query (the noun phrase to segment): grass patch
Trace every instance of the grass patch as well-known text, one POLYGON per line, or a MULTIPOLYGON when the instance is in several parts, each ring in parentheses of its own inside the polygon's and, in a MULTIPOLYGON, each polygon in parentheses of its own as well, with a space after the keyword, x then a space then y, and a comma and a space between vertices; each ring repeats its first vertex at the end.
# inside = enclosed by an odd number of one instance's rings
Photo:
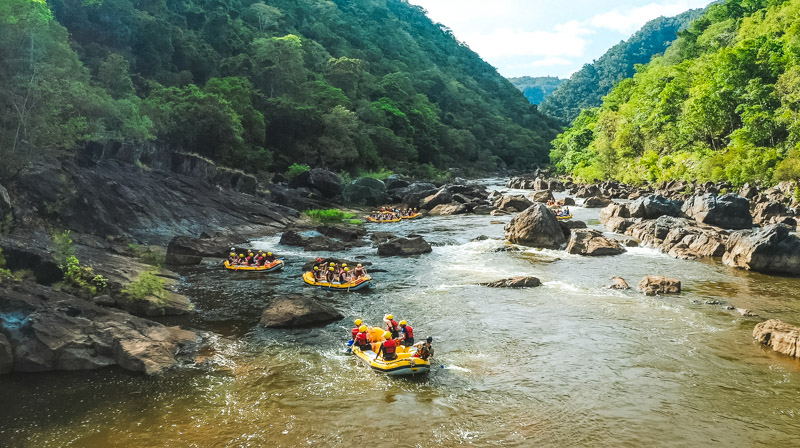
POLYGON ((329 209, 325 210, 316 209, 312 210, 308 210, 304 212, 313 222, 319 224, 342 223, 361 223, 359 219, 354 219, 356 215, 344 212, 338 209, 329 209))
POLYGON ((287 171, 284 176, 288 179, 292 179, 306 172, 310 171, 310 165, 294 163, 289 166, 287 171))
POLYGON ((127 295, 131 299, 139 301, 143 301, 152 296, 162 301, 166 300, 165 282, 163 278, 159 277, 156 269, 151 269, 150 271, 144 272, 134 281, 129 284, 127 288, 123 289, 122 293, 127 295))
POLYGON ((392 170, 382 169, 378 171, 368 171, 360 173, 360 177, 375 178, 373 179, 384 180, 395 174, 392 170))

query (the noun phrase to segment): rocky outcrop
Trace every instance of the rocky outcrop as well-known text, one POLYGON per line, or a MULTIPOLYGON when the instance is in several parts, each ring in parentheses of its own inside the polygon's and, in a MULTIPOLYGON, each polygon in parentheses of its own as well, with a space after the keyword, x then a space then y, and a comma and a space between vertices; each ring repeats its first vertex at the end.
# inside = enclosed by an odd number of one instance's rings
POLYGON ((339 251, 344 250, 349 247, 353 247, 359 244, 346 244, 323 235, 317 236, 305 237, 296 231, 292 230, 288 230, 282 234, 279 243, 285 245, 303 247, 305 251, 339 251))
POLYGON ((577 229, 572 231, 566 250, 568 253, 573 254, 589 256, 596 256, 617 255, 625 252, 626 250, 619 241, 606 238, 600 231, 589 229, 577 229))
POLYGON ((679 280, 672 278, 660 276, 647 276, 642 279, 638 285, 639 290, 649 296, 672 294, 680 294, 681 290, 681 283, 679 280))
MULTIPOLYGON (((529 194, 527 198, 534 202, 546 203, 549 201, 554 200, 554 196, 550 190, 538 190, 540 191, 535 191, 529 194)), ((523 211, 524 209, 518 209, 523 211)))
POLYGON ((404 188, 409 186, 410 182, 401 176, 395 174, 388 177, 384 182, 386 189, 389 190, 404 188))
POLYGON ((770 224, 783 223, 793 228, 797 226, 797 221, 793 216, 789 208, 781 202, 771 201, 765 201, 756 204, 753 211, 753 222, 758 225, 765 226, 770 224))
POLYGON ((600 211, 599 216, 599 220, 603 223, 607 222, 610 218, 630 218, 630 213, 627 205, 625 204, 611 203, 600 211))
POLYGON ((205 158, 195 154, 191 154, 175 152, 171 154, 170 170, 175 173, 192 177, 198 179, 202 179, 212 184, 217 185, 223 188, 230 189, 251 195, 256 195, 258 182, 255 176, 247 174, 239 170, 218 166, 213 162, 205 158))
POLYGON ((6 214, 11 211, 12 205, 10 197, 6 188, 2 185, 0 185, 0 218, 4 218, 6 214))
POLYGON ((605 228, 610 232, 617 233, 625 233, 629 228, 635 224, 635 221, 632 219, 623 218, 619 217, 614 217, 606 219, 604 224, 605 228))
POLYGON ((361 225, 331 224, 324 225, 316 226, 316 230, 323 235, 330 238, 336 238, 346 243, 353 242, 357 242, 367 235, 366 229, 361 225))
POLYGON ((680 216, 681 210, 680 204, 676 202, 659 195, 651 195, 649 196, 641 197, 628 205, 629 217, 633 218, 652 219, 656 219, 662 216, 670 216, 675 217, 680 216))
POLYGON ((340 320, 344 317, 338 310, 315 299, 300 295, 292 295, 275 300, 263 311, 260 322, 261 325, 270 328, 304 328, 322 326, 340 320))
MULTIPOLYGON (((663 216, 655 220, 641 221, 630 225, 624 233, 640 241, 643 245, 657 248, 677 258, 688 259, 695 259, 705 257, 718 257, 724 254, 728 235, 724 230, 698 224, 690 219, 663 216)), ((614 220, 620 218, 613 218, 606 223, 607 228, 614 220)))
POLYGON ((800 358, 800 327, 790 325, 780 320, 772 319, 756 325, 753 331, 753 336, 760 344, 771 347, 774 351, 796 358, 800 358))
POLYGON ((536 203, 520 214, 514 217, 504 229, 506 239, 513 243, 528 246, 543 248, 558 249, 567 241, 554 213, 543 204, 536 203))
POLYGON ((491 288, 524 288, 537 287, 541 285, 541 281, 535 277, 516 277, 488 283, 484 283, 480 284, 491 288))
POLYGON ((393 202, 401 202, 410 207, 418 208, 422 199, 435 193, 439 190, 437 188, 434 184, 428 183, 415 182, 405 187, 393 189, 387 191, 388 201, 393 202))
POLYGON ((706 194, 701 196, 693 196, 686 201, 682 208, 682 212, 687 216, 701 223, 731 229, 747 229, 752 227, 752 219, 749 208, 749 202, 746 198, 733 194, 726 194, 721 196, 717 196, 713 194, 706 194))
POLYGON ((355 204, 374 206, 379 206, 387 201, 386 186, 382 180, 366 177, 356 179, 343 188, 342 195, 345 202, 355 204))
POLYGON ((464 204, 440 204, 433 208, 429 213, 430 216, 447 216, 467 213, 470 209, 464 204))
POLYGON ((422 199, 420 207, 421 209, 430 210, 434 208, 439 205, 448 204, 452 201, 452 195, 448 189, 444 188, 438 191, 434 194, 428 196, 422 199))
POLYGON ((13 367, 13 362, 14 362, 11 344, 8 340, 4 334, 0 333, 0 375, 6 374, 11 372, 13 367))
POLYGON ((405 256, 418 255, 432 252, 431 246, 420 236, 410 236, 407 238, 394 238, 378 246, 378 255, 383 256, 405 256))
POLYGON ((754 233, 742 232, 736 232, 730 238, 727 245, 727 251, 723 257, 723 262, 729 266, 760 272, 769 273, 800 275, 800 238, 792 234, 790 229, 786 226, 781 224, 774 224, 766 227, 754 233))
POLYGON ((337 174, 327 170, 319 168, 315 168, 310 171, 308 181, 310 186, 318 190, 325 198, 332 198, 341 194, 344 186, 341 177, 337 174))
POLYGON ((178 266, 199 264, 204 257, 225 258, 232 244, 230 237, 220 238, 196 238, 185 236, 176 236, 170 242, 167 247, 166 264, 178 266))
POLYGON ((495 205, 497 209, 513 213, 522 211, 534 204, 524 196, 518 195, 512 195, 510 196, 503 196, 497 201, 495 205))
POLYGON ((11 288, 0 288, 0 328, 11 346, 13 354, 13 372, 38 372, 52 370, 72 370, 95 369, 117 364, 125 369, 150 375, 159 373, 173 366, 193 353, 196 348, 197 335, 193 332, 166 326, 125 313, 103 309, 91 303, 43 286, 23 283, 11 288))
POLYGON ((624 278, 616 276, 614 276, 613 278, 612 276, 613 283, 607 287, 610 289, 621 290, 626 290, 630 289, 629 285, 628 284, 625 280, 624 278))
POLYGON ((583 205, 586 208, 600 208, 605 207, 612 203, 611 199, 605 197, 593 196, 595 197, 590 197, 586 199, 583 205))

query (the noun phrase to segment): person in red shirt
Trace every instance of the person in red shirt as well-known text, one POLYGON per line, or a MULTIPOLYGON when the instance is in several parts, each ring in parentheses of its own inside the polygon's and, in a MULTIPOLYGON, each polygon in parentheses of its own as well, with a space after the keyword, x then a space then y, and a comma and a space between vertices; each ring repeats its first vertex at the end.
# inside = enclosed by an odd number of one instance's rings
POLYGON ((391 333, 387 331, 384 336, 387 340, 382 343, 376 355, 376 358, 382 354, 385 361, 391 361, 397 359, 396 348, 398 344, 392 337, 391 333))
POLYGON ((362 324, 359 328, 359 332, 356 336, 354 345, 358 347, 363 351, 373 350, 367 334, 367 326, 362 324))
POLYGON ((355 327, 351 331, 352 335, 352 339, 355 340, 360 330, 360 326, 362 325, 362 320, 357 318, 354 322, 355 327))
POLYGON ((405 346, 409 347, 414 345, 414 337, 413 328, 404 320, 399 323, 401 332, 400 339, 400 343, 405 346))

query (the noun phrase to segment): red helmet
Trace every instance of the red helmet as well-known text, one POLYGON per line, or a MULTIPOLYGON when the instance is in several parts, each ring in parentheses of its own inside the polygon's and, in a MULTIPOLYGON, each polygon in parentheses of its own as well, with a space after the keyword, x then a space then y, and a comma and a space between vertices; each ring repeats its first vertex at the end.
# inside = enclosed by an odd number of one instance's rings
POLYGON ((317 258, 316 262, 317 261, 318 262, 322 262, 322 258, 317 258))

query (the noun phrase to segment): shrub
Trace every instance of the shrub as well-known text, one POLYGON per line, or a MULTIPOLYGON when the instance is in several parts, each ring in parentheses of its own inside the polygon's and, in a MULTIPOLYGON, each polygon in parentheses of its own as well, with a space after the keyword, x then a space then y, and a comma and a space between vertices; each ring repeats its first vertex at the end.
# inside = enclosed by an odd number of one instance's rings
POLYGON ((294 164, 290 165, 284 176, 288 179, 292 179, 306 172, 310 171, 310 166, 305 164, 292 163, 294 164))
POLYGON ((73 242, 71 238, 69 229, 59 233, 55 231, 52 235, 54 255, 54 258, 57 264, 62 265, 66 265, 69 258, 75 256, 75 252, 73 242))
POLYGON ((374 178, 380 180, 385 180, 394 174, 392 170, 382 169, 378 171, 368 171, 360 173, 360 177, 374 178))
POLYGON ((64 274, 63 283, 73 294, 86 298, 93 297, 107 288, 107 279, 100 275, 96 275, 91 267, 85 266, 81 266, 79 260, 73 255, 68 257, 65 263, 58 266, 64 274))
POLYGON ((1 248, 0 250, 0 283, 4 282, 3 281, 12 277, 11 272, 7 269, 6 268, 6 261, 3 255, 2 250, 1 248))
POLYGON ((352 214, 344 212, 338 209, 331 209, 323 210, 316 209, 304 211, 305 213, 314 223, 359 223, 362 221, 353 219, 355 216, 352 214))
POLYGON ((149 271, 144 272, 134 281, 129 284, 122 292, 132 299, 142 301, 152 296, 157 298, 161 301, 166 300, 166 292, 164 288, 165 284, 164 279, 159 277, 155 268, 149 271))

